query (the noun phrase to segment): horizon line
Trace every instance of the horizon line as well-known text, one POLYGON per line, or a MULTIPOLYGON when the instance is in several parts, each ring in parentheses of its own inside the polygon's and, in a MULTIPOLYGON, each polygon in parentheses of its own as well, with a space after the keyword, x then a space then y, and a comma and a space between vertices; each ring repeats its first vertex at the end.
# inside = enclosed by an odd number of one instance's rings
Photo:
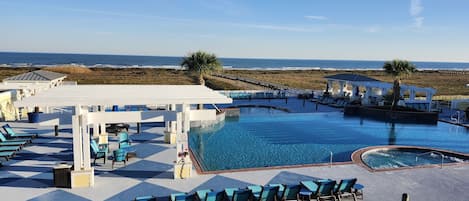
MULTIPOLYGON (((42 52, 26 51, 20 51, 0 50, 0 53, 8 53, 41 54, 61 54, 84 55, 88 55, 111 56, 131 56, 154 57, 169 57, 182 58, 185 56, 163 55, 138 54, 124 54, 102 53, 87 53, 65 52, 52 52, 46 51, 42 52)), ((315 60, 332 61, 336 60, 341 61, 368 61, 383 62, 390 61, 392 60, 380 59, 361 59, 329 58, 296 58, 274 57, 231 57, 217 56, 218 58, 223 59, 248 59, 271 60, 315 60)), ((453 61, 431 60, 407 60, 413 62, 423 62, 446 63, 469 63, 469 61, 453 61)), ((205 50, 200 50, 203 51, 205 50)), ((402 59, 405 60, 407 59, 402 59)))

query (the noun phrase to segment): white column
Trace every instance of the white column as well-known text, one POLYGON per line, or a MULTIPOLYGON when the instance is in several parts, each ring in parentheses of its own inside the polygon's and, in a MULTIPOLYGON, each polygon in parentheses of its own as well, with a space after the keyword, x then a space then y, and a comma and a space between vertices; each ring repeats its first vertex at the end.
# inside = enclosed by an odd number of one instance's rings
POLYGON ((328 90, 331 95, 333 94, 333 80, 328 80, 328 90))
MULTIPOLYGON (((176 130, 177 126, 177 121, 165 121, 165 130, 164 132, 165 136, 164 138, 166 143, 173 144, 177 143, 176 142, 176 137, 178 133, 176 130)), ((165 108, 169 111, 176 111, 176 105, 174 104, 168 104, 165 108)))
POLYGON ((174 167, 174 178, 179 179, 191 177, 192 173, 192 163, 189 155, 188 133, 190 129, 190 105, 184 104, 180 104, 176 106, 177 116, 177 124, 176 129, 177 133, 176 140, 177 141, 176 146, 177 161, 174 167))
POLYGON ((340 84, 339 93, 340 96, 343 96, 344 95, 343 91, 344 93, 345 81, 340 81, 339 84, 340 84))
POLYGON ((87 106, 82 108, 79 104, 75 108, 75 114, 72 118, 73 140, 74 169, 71 173, 71 188, 84 187, 90 187, 94 185, 94 170, 91 166, 90 151, 90 136, 88 132, 88 123, 87 118, 88 110, 87 106))
POLYGON ((409 99, 410 101, 414 101, 416 96, 416 94, 415 87, 414 89, 413 87, 409 89, 409 99))
POLYGON ((83 140, 80 127, 81 115, 81 105, 80 107, 79 105, 75 107, 75 115, 72 116, 72 124, 73 142, 73 146, 74 166, 74 170, 77 171, 82 170, 80 169, 84 168, 83 161, 83 151, 82 147, 83 143, 83 140))
POLYGON ((364 99, 366 104, 369 104, 370 102, 369 96, 370 97, 372 93, 372 88, 368 86, 366 86, 366 91, 364 97, 365 95, 364 99))
MULTIPOLYGON (((99 125, 101 129, 99 130, 101 130, 100 134, 102 135, 106 135, 106 127, 105 123, 100 123, 99 125)), ((105 112, 105 107, 106 106, 102 105, 100 107, 100 112, 105 112)))

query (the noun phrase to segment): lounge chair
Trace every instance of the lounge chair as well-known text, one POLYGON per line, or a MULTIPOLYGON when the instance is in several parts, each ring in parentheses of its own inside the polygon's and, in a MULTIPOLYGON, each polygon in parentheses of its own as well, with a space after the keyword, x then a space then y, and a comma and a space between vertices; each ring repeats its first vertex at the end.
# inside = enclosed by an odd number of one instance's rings
POLYGON ((0 152, 0 157, 6 158, 4 159, 7 160, 7 161, 14 156, 16 152, 11 152, 3 151, 5 152, 0 152))
POLYGON ((196 195, 197 195, 199 201, 224 201, 225 199, 225 195, 224 191, 214 192, 210 189, 208 190, 202 190, 196 191, 196 195))
POLYGON ((139 197, 136 197, 135 196, 134 201, 156 201, 156 197, 152 196, 137 196, 139 197))
POLYGON ((233 196, 230 198, 228 197, 230 201, 245 201, 252 200, 252 191, 248 189, 241 189, 233 192, 233 196))
POLYGON ((91 149, 92 153, 92 158, 93 156, 94 160, 93 164, 96 165, 96 160, 102 158, 104 159, 104 165, 106 161, 107 148, 105 149, 100 149, 95 141, 96 140, 91 139, 90 142, 91 149))
POLYGON ((328 180, 309 181, 302 181, 301 184, 307 189, 312 192, 311 198, 315 199, 319 201, 321 199, 331 199, 336 200, 336 198, 334 194, 335 184, 336 186, 336 181, 326 179, 328 180))
POLYGON ((26 142, 0 142, 0 146, 18 146, 22 147, 27 144, 26 143, 26 142))
POLYGON ((0 146, 0 152, 5 151, 18 151, 22 148, 19 146, 0 146))
POLYGON ((17 143, 26 144, 30 142, 30 140, 26 140, 14 139, 8 139, 3 135, 4 134, 0 132, 0 141, 3 142, 17 143))
POLYGON ((354 192, 353 187, 356 183, 357 179, 355 178, 351 179, 343 179, 335 186, 334 193, 340 201, 342 197, 345 197, 352 196, 354 200, 355 201, 357 200, 357 197, 354 192))
POLYGON ((286 184, 270 184, 267 186, 279 186, 279 191, 281 194, 278 198, 278 200, 286 201, 287 200, 300 200, 299 197, 299 193, 301 190, 302 186, 297 184, 286 185, 286 184))
POLYGON ((256 201, 276 201, 277 199, 276 197, 279 190, 279 187, 277 186, 264 186, 264 187, 255 185, 257 186, 248 186, 247 188, 251 190, 253 195, 253 200, 256 201))
POLYGON ((12 137, 19 138, 35 138, 39 135, 36 133, 16 133, 13 129, 9 124, 7 124, 3 126, 2 127, 6 133, 12 137))
POLYGON ((113 153, 112 170, 114 167, 115 162, 123 162, 125 166, 126 165, 127 153, 125 150, 121 149, 116 149, 118 150, 114 150, 113 153))
POLYGON ((170 197, 171 201, 197 201, 196 196, 196 194, 179 193, 172 193, 170 197))
POLYGON ((239 188, 225 188, 224 190, 226 198, 231 201, 231 197, 232 198, 235 191, 239 190, 239 188))

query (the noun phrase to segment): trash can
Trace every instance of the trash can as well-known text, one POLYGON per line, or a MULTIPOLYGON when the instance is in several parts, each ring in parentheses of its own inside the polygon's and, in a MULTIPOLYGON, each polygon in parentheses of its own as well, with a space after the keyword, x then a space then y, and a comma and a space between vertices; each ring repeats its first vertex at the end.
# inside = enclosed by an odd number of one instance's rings
POLYGON ((71 171, 72 165, 65 163, 58 163, 53 169, 53 174, 54 186, 57 187, 67 188, 71 188, 71 171))
POLYGON ((39 121, 39 114, 43 113, 41 112, 29 112, 28 114, 27 112, 28 118, 29 123, 38 123, 39 121))

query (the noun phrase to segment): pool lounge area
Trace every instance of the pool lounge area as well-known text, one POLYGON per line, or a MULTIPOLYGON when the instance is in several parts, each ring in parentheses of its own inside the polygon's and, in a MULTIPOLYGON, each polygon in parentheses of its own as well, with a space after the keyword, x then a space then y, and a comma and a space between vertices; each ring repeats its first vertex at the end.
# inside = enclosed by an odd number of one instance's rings
MULTIPOLYGON (((18 200, 131 200, 138 196, 153 195, 159 200, 167 200, 170 194, 183 192, 192 193, 198 190, 211 189, 218 191, 228 188, 242 188, 252 185, 263 185, 276 183, 285 184, 297 184, 301 181, 312 181, 324 179, 339 180, 349 178, 357 178, 359 184, 363 186, 364 200, 400 200, 402 193, 409 193, 412 200, 465 200, 469 178, 469 165, 459 165, 428 168, 406 169, 395 171, 371 172, 359 165, 353 163, 349 160, 351 152, 361 147, 375 144, 406 143, 425 141, 431 146, 439 144, 443 148, 453 149, 463 152, 468 152, 467 142, 457 140, 440 143, 447 140, 448 136, 437 138, 424 138, 425 134, 436 128, 415 128, 422 131, 411 137, 405 137, 406 130, 416 131, 407 125, 394 125, 395 138, 389 135, 390 127, 370 120, 350 119, 344 120, 339 109, 321 105, 316 110, 315 103, 307 102, 304 106, 302 100, 291 99, 286 106, 284 100, 251 100, 250 103, 273 105, 287 109, 293 113, 278 110, 253 107, 245 107, 242 112, 247 119, 240 118, 226 121, 224 125, 229 128, 230 122, 243 123, 250 122, 257 130, 248 129, 248 132, 241 132, 255 137, 275 146, 285 144, 289 146, 305 146, 300 142, 305 140, 306 144, 318 144, 322 151, 295 148, 306 152, 292 153, 288 156, 308 156, 308 154, 321 154, 303 161, 305 159, 291 157, 296 164, 300 160, 305 166, 300 165, 291 167, 259 168, 243 171, 224 171, 200 174, 194 171, 195 175, 186 179, 173 179, 175 146, 164 142, 164 128, 154 124, 143 124, 137 135, 137 124, 130 124, 129 136, 136 151, 136 156, 130 158, 126 165, 117 163, 113 169, 109 157, 105 164, 101 158, 95 167, 95 183, 93 187, 68 189, 54 187, 52 168, 58 163, 73 161, 71 126, 62 126, 59 135, 55 137, 53 128, 21 122, 16 123, 8 122, 16 130, 23 132, 39 132, 40 136, 27 146, 9 161, 2 161, 4 166, 0 168, 0 192, 6 199, 18 200), (308 132, 299 132, 312 125, 303 122, 295 125, 286 126, 291 118, 297 118, 306 122, 314 120, 320 122, 327 118, 327 124, 316 123, 314 127, 329 134, 333 131, 346 131, 352 135, 335 135, 320 143, 313 140, 325 134, 317 132, 317 136, 309 136, 308 132), (279 133, 273 132, 273 128, 282 127, 288 131, 292 126, 302 128, 296 131, 298 138, 286 138, 279 133), (334 149, 334 162, 349 161, 344 163, 335 163, 331 166, 324 162, 328 155, 328 149, 334 149), (275 134, 280 138, 270 138, 261 132, 266 130, 275 134), (353 135, 368 136, 362 141, 354 141, 353 135), (260 122, 268 122, 265 126, 258 127, 260 122), (340 125, 332 130, 330 124, 340 125), (345 146, 346 142, 355 142, 345 146), (322 163, 318 167, 313 163, 322 163), (301 112, 302 107, 307 113, 301 112), (345 121, 350 123, 340 124, 345 121)), ((444 131, 456 138, 467 135, 467 130, 462 127, 453 127, 449 124, 442 124, 435 130, 444 131)), ((111 135, 109 141, 111 151, 118 147, 118 137, 111 135)), ((243 165, 256 163, 254 159, 241 156, 231 161, 247 161, 243 165)), ((260 148, 259 141, 253 140, 248 143, 254 143, 251 147, 260 148)), ((270 153, 269 159, 280 159, 274 153, 270 153)), ((219 149, 225 150, 235 148, 227 146, 219 149)), ((190 138, 198 136, 190 134, 190 138)), ((195 133, 198 129, 192 129, 195 133)))
POLYGON ((33 144, 24 148, 16 157, 5 163, 0 172, 0 193, 6 198, 17 200, 88 200, 130 200, 137 196, 146 195, 153 195, 164 201, 171 193, 180 192, 192 192, 196 190, 207 189, 221 190, 230 187, 243 187, 254 184, 261 185, 272 183, 297 183, 301 181, 329 178, 337 180, 354 177, 358 178, 358 182, 364 186, 364 200, 399 200, 402 193, 409 192, 413 200, 464 200, 469 178, 469 166, 450 166, 442 168, 427 168, 386 172, 372 173, 355 164, 313 167, 272 169, 253 171, 197 175, 190 179, 172 180, 172 172, 174 146, 163 143, 163 128, 153 127, 143 127, 141 134, 135 134, 137 125, 131 125, 129 132, 134 146, 139 150, 136 157, 130 159, 126 166, 119 165, 113 170, 109 161, 105 165, 99 160, 96 169, 95 186, 90 188, 67 189, 53 187, 52 168, 58 162, 71 160, 71 134, 64 128, 57 138, 51 128, 34 127, 26 123, 15 123, 11 125, 18 131, 37 131, 41 134, 37 139, 33 140, 33 144))

